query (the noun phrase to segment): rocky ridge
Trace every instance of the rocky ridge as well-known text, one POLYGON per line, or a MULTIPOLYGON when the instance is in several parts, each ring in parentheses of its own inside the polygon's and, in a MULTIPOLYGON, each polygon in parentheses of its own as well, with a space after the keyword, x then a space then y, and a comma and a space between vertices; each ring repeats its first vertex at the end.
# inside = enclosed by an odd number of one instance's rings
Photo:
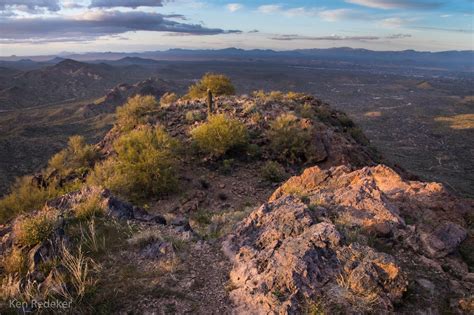
MULTIPOLYGON (((380 158, 362 135, 354 133, 356 127, 343 113, 329 109, 329 105, 309 96, 271 100, 251 96, 217 97, 218 112, 237 118, 248 127, 251 144, 261 148, 258 159, 247 152, 232 156, 231 170, 222 166, 224 162, 204 158, 190 150, 180 165, 178 173, 183 192, 151 201, 144 207, 136 207, 102 188, 88 187, 47 202, 45 208, 55 211, 66 220, 57 226, 48 241, 32 247, 18 245, 11 222, 0 228, 2 257, 18 249, 27 253, 28 272, 24 278, 14 280, 8 288, 16 292, 21 291, 25 283, 37 281, 45 291, 54 273, 44 271, 44 263, 51 262, 61 243, 67 242, 69 223, 76 220, 75 208, 87 197, 96 194, 105 210, 104 225, 114 222, 126 228, 102 260, 102 272, 107 276, 99 281, 101 291, 114 290, 115 296, 100 295, 93 301, 102 307, 106 300, 115 298, 113 306, 106 305, 109 312, 208 313, 232 314, 371 313, 442 313, 447 310, 456 313, 467 313, 473 311, 473 202, 456 197, 439 184, 411 180, 411 176, 380 158), (289 112, 297 114, 300 123, 311 128, 312 159, 300 165, 285 165, 285 171, 294 176, 280 186, 263 181, 260 172, 265 161, 274 159, 264 132, 277 116, 289 112), (311 115, 301 113, 303 104, 312 110, 311 115)), ((189 111, 196 117, 207 117, 205 100, 181 100, 159 110, 149 121, 149 125, 159 125, 190 149, 189 129, 202 123, 187 118, 189 111)), ((120 136, 120 130, 113 128, 97 146, 104 158, 114 154, 113 142, 120 136)))
MULTIPOLYGON (((268 314, 299 314, 309 307, 316 307, 326 312, 359 313, 413 312, 423 310, 436 313, 445 307, 457 313, 472 311, 468 304, 472 305, 473 275, 458 249, 468 236, 474 205, 473 201, 459 200, 448 192, 439 184, 404 180, 393 170, 383 165, 353 170, 345 165, 324 170, 318 167, 307 168, 302 175, 293 177, 275 191, 268 201, 239 224, 224 245, 234 263, 230 276, 235 289, 229 293, 237 308, 237 313, 268 314), (417 294, 416 305, 407 303, 406 294, 417 294), (448 306, 439 305, 448 302, 448 306)), ((464 250, 471 256, 472 247, 466 243, 464 250)))

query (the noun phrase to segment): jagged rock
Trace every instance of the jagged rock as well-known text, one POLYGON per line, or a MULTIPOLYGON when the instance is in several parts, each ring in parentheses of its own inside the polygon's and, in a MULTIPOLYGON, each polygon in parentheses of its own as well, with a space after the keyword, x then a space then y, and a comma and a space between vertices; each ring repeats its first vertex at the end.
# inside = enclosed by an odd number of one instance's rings
POLYGON ((62 213, 66 212, 70 212, 74 209, 75 205, 85 200, 91 195, 98 194, 102 200, 102 205, 105 209, 105 212, 108 216, 119 219, 132 219, 140 221, 151 222, 162 224, 166 224, 165 218, 159 215, 152 215, 143 209, 135 206, 116 197, 109 190, 96 187, 85 187, 78 191, 72 192, 47 202, 47 206, 58 210, 62 213))
MULTIPOLYGON (((234 289, 229 293, 238 314, 299 314, 305 312, 305 304, 318 303, 326 312, 359 313, 389 313, 401 301, 410 281, 418 282, 419 294, 427 299, 425 306, 437 310, 443 302, 432 301, 435 291, 437 296, 445 296, 451 293, 458 297, 465 296, 471 286, 467 276, 468 268, 458 255, 448 255, 455 252, 467 235, 464 218, 474 209, 472 201, 459 199, 449 193, 439 184, 404 180, 394 171, 386 166, 381 165, 354 170, 348 166, 338 166, 326 170, 316 167, 307 168, 301 176, 292 177, 274 192, 269 201, 253 212, 237 226, 234 233, 224 242, 224 250, 234 263, 230 276, 234 289), (459 283, 456 290, 447 285, 453 282, 459 283), (404 216, 413 221, 407 226, 404 216), (432 258, 423 257, 422 252, 432 258)), ((456 312, 460 312, 458 302, 454 297, 456 312)), ((404 312, 412 312, 414 308, 407 308, 404 312)))
POLYGON ((319 223, 314 214, 307 206, 292 196, 286 196, 263 205, 240 224, 235 232, 226 243, 228 253, 236 253, 233 257, 234 265, 230 275, 231 280, 236 289, 229 293, 237 308, 237 313, 274 314, 299 314, 304 301, 314 299, 328 300, 328 307, 345 304, 348 310, 358 307, 364 308, 364 299, 368 294, 373 294, 372 298, 377 300, 381 310, 391 310, 394 302, 398 300, 406 289, 406 282, 404 274, 392 256, 374 251, 369 247, 356 244, 346 246, 341 243, 342 237, 333 224, 325 222, 319 223))

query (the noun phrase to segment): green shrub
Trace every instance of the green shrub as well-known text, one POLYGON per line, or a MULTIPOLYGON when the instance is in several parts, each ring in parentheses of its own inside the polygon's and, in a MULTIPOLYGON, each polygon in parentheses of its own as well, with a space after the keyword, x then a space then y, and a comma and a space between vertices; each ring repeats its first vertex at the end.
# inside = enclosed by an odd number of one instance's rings
POLYGON ((18 243, 24 246, 32 246, 42 242, 49 238, 54 230, 57 220, 57 212, 47 209, 29 217, 25 217, 16 222, 13 228, 15 238, 18 243))
POLYGON ((189 123, 193 123, 197 121, 202 121, 204 118, 204 116, 202 112, 198 110, 194 110, 186 112, 185 117, 186 121, 189 123))
POLYGON ((176 93, 170 92, 166 92, 160 99, 160 106, 162 107, 166 107, 174 103, 178 100, 178 97, 176 93))
POLYGON ((98 192, 94 192, 96 193, 91 194, 88 198, 75 206, 74 210, 76 217, 80 220, 87 220, 93 217, 101 216, 105 214, 105 209, 102 203, 102 198, 98 192))
POLYGON ((338 113, 337 118, 339 121, 341 125, 341 126, 350 128, 355 126, 353 122, 346 114, 342 113, 338 113))
POLYGON ((171 137, 161 128, 155 128, 144 126, 143 128, 131 131, 131 132, 122 136, 113 144, 117 155, 96 166, 93 172, 89 178, 90 183, 106 187, 119 194, 127 197, 133 200, 142 200, 148 197, 159 195, 173 191, 177 183, 175 172, 175 166, 177 158, 177 152, 178 144, 176 140, 171 137))
POLYGON ((221 74, 207 73, 195 84, 190 87, 187 96, 191 98, 203 98, 207 96, 207 90, 210 89, 214 96, 227 95, 235 95, 235 88, 232 83, 229 77, 221 74))
POLYGON ((348 129, 349 133, 354 140, 360 144, 365 145, 369 145, 370 143, 370 142, 363 132, 361 128, 357 127, 352 127, 348 129))
POLYGON ((139 125, 144 124, 148 122, 150 118, 150 114, 155 110, 159 108, 159 105, 155 97, 151 96, 145 96, 137 95, 133 97, 128 99, 127 103, 122 106, 117 108, 116 114, 117 124, 121 130, 128 131, 139 125))
POLYGON ((297 119, 297 117, 292 114, 283 114, 270 124, 270 129, 268 132, 268 136, 271 142, 270 146, 276 157, 281 161, 285 161, 291 163, 304 162, 310 160, 312 153, 311 139, 312 133, 310 126, 304 126, 302 122, 297 119))
POLYGON ((269 182, 280 182, 286 178, 287 174, 283 166, 278 163, 279 162, 271 161, 267 161, 264 165, 261 170, 261 174, 264 179, 269 182))
POLYGON ((301 117, 308 119, 312 119, 315 117, 316 113, 311 104, 307 103, 306 103, 301 107, 300 112, 301 117))
POLYGON ((0 223, 3 223, 12 218, 17 214, 41 208, 44 204, 46 200, 59 196, 63 191, 56 188, 52 185, 46 188, 39 187, 33 180, 33 176, 25 176, 16 180, 11 189, 10 193, 0 200, 0 223))
POLYGON ((247 144, 248 136, 247 128, 243 123, 236 119, 229 118, 222 114, 213 115, 208 118, 208 121, 191 130, 191 136, 201 150, 216 157, 222 156, 232 149, 243 146, 247 144))
POLYGON ((69 138, 69 139, 67 148, 63 150, 56 154, 50 159, 48 164, 50 168, 57 170, 61 175, 66 175, 73 171, 77 171, 82 169, 91 167, 97 159, 98 159, 99 155, 96 149, 92 145, 88 145, 85 141, 84 137, 80 136, 73 136, 69 138))

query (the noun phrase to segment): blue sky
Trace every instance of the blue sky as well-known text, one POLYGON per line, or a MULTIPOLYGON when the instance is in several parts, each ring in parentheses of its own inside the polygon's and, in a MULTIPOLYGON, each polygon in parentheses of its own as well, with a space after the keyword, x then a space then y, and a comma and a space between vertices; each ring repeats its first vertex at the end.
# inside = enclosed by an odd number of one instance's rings
POLYGON ((206 0, 1 0, 0 5, 0 55, 23 55, 54 54, 65 51, 76 52, 99 51, 134 51, 161 50, 171 48, 215 48, 236 47, 248 49, 256 48, 281 50, 303 48, 321 48, 345 46, 378 50, 399 50, 410 49, 435 51, 446 50, 474 50, 473 22, 474 0, 294 0, 290 1, 206 0))

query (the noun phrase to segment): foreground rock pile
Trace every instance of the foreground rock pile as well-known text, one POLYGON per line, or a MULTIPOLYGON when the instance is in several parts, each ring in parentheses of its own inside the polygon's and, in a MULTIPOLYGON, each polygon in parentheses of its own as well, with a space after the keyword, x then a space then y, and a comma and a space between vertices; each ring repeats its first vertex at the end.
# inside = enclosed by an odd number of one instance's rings
POLYGON ((466 263, 472 254, 472 247, 464 248, 465 256, 459 254, 460 244, 466 241, 474 203, 456 199, 439 184, 405 181, 390 168, 380 165, 353 170, 343 165, 325 170, 315 167, 306 169, 302 175, 293 177, 275 191, 270 200, 247 217, 226 241, 224 247, 234 263, 230 276, 233 288, 229 295, 236 305, 237 313, 268 314, 297 314, 310 310, 350 313, 380 313, 432 309, 435 313, 444 308, 460 313, 472 311, 473 276, 466 263), (407 296, 417 297, 417 301, 410 301, 407 296))

